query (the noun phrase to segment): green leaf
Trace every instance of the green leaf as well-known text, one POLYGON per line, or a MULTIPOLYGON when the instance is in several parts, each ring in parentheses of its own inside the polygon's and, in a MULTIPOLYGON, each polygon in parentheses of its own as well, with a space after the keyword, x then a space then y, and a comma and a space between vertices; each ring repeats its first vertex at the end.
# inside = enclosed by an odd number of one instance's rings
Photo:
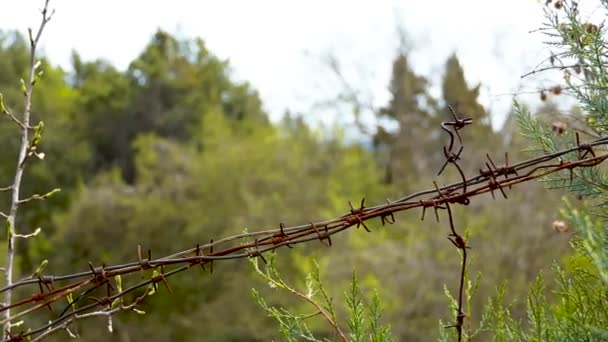
POLYGON ((73 302, 73 292, 72 294, 71 292, 66 295, 66 299, 69 305, 71 305, 73 302))
POLYGON ((119 293, 123 291, 122 288, 122 281, 121 274, 120 276, 119 274, 114 277, 117 289, 119 293))
POLYGON ((21 91, 24 96, 28 95, 27 94, 27 88, 24 80, 21 77, 20 81, 21 87, 21 91))
POLYGON ((9 239, 14 233, 14 231, 10 220, 6 219, 8 220, 5 220, 5 227, 7 231, 7 235, 9 239))
POLYGON ((48 264, 48 260, 44 259, 46 260, 43 260, 36 270, 34 271, 34 275, 37 276, 41 275, 44 269, 48 264))
POLYGON ((9 112, 6 107, 4 102, 2 93, 0 93, 0 110, 3 114, 8 115, 9 113, 9 112))

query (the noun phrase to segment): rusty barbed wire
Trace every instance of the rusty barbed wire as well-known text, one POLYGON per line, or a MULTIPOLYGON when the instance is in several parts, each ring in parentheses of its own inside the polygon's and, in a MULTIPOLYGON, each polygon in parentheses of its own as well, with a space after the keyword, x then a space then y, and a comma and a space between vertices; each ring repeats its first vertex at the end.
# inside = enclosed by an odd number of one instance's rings
POLYGON ((47 323, 34 329, 25 330, 3 341, 20 341, 26 338, 37 338, 48 335, 49 330, 68 329, 69 323, 79 318, 100 315, 111 315, 115 301, 139 289, 147 288, 132 304, 120 306, 133 310, 160 283, 170 292, 168 278, 196 266, 212 273, 214 261, 256 257, 265 261, 263 254, 284 246, 291 247, 298 244, 317 240, 328 247, 332 246, 331 236, 355 226, 371 232, 368 221, 379 218, 382 225, 395 223, 395 212, 421 208, 424 215, 426 208, 433 208, 438 219, 438 210, 446 210, 450 224, 449 240, 462 252, 462 258, 458 306, 455 326, 460 337, 465 316, 462 309, 462 298, 466 260, 466 242, 455 229, 450 204, 468 205, 473 197, 489 192, 494 198, 494 191, 499 190, 506 199, 506 188, 567 169, 573 175, 575 169, 596 166, 608 158, 608 154, 597 155, 592 148, 602 145, 608 145, 608 137, 582 144, 577 140, 577 146, 510 165, 505 153, 505 165, 499 166, 486 154, 488 160, 478 174, 467 179, 458 164, 463 148, 459 130, 473 121, 469 118, 459 119, 454 111, 450 108, 454 121, 443 122, 442 128, 449 133, 450 141, 443 149, 446 160, 439 173, 449 164, 457 168, 462 179, 458 182, 440 187, 434 181, 434 188, 410 194, 394 201, 387 200, 385 204, 366 207, 364 197, 357 208, 349 202, 347 212, 343 215, 329 220, 288 227, 281 223, 277 229, 243 233, 207 243, 156 259, 152 259, 151 250, 147 250, 147 258, 143 258, 142 247, 137 245, 137 261, 118 265, 102 265, 96 267, 89 261, 89 270, 65 275, 52 275, 34 274, 1 289, 0 293, 18 288, 29 286, 36 286, 32 295, 0 308, 0 312, 10 309, 22 309, 0 324, 15 321, 44 308, 49 309, 53 318, 47 323), (116 277, 141 272, 152 270, 152 275, 145 280, 121 290, 116 285, 116 277), (72 299, 57 315, 51 305, 67 298, 72 299), (89 296, 92 292, 105 287, 104 297, 89 296), (461 143, 458 152, 454 153, 455 138, 461 143), (573 160, 565 161, 565 155, 572 155, 573 160), (100 308, 106 308, 100 311, 90 312, 100 308))
MULTIPOLYGON (((447 165, 452 165, 458 172, 462 179, 463 187, 462 185, 461 194, 466 194, 467 190, 466 178, 462 169, 459 163, 460 157, 464 149, 464 145, 458 131, 473 123, 472 118, 464 118, 460 119, 452 107, 447 106, 454 121, 446 121, 441 124, 442 129, 449 134, 450 140, 448 145, 443 147, 444 155, 446 159, 438 174, 438 176, 444 171, 447 165), (460 147, 457 153, 453 153, 454 147, 454 134, 458 137, 460 147), (449 127, 455 132, 453 134, 449 127)), ((463 309, 463 304, 464 286, 466 274, 467 251, 468 247, 465 239, 456 231, 449 200, 441 207, 434 207, 441 209, 446 209, 448 216, 450 232, 448 236, 449 241, 462 253, 458 292, 458 298, 456 312, 456 323, 445 328, 452 327, 456 329, 457 333, 458 342, 462 342, 462 329, 466 316, 463 309)), ((490 166, 486 163, 489 171, 486 175, 491 178, 488 185, 492 192, 492 197, 494 197, 492 186, 498 184, 490 166)), ((468 197, 463 197, 462 199, 456 202, 463 205, 467 205, 471 202, 468 197)), ((434 182, 439 198, 444 196, 439 189, 436 182, 434 182)), ((505 167, 508 167, 508 157, 505 163, 505 167)), ((491 162, 495 169, 495 164, 491 162)), ((502 187, 499 186, 502 192, 502 187)), ((503 195, 506 197, 503 191, 503 195)))

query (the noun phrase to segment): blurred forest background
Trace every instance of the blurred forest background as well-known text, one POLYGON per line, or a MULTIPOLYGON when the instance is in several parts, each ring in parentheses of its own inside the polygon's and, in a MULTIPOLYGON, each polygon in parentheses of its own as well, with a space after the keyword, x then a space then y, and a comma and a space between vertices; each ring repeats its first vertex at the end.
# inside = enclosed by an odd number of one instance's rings
MULTIPOLYGON (((276 228, 279 222, 297 224, 343 214, 349 200, 377 203, 430 187, 444 159, 441 149, 447 138, 438 124, 448 117, 447 104, 476 121, 463 133, 466 174, 477 172, 483 165, 486 152, 500 161, 507 150, 511 161, 523 159, 525 143, 518 134, 510 117, 498 132, 491 127, 491 114, 478 101, 479 85, 466 83, 465 72, 455 54, 445 61, 439 99, 428 94, 430 83, 425 76, 416 74, 405 53, 396 53, 392 65, 376 66, 392 70, 389 101, 375 113, 379 121, 391 124, 360 132, 361 141, 345 140, 341 127, 310 127, 303 118, 307 113, 286 113, 281 122, 271 122, 255 89, 232 78, 229 63, 216 57, 201 39, 181 39, 160 30, 125 71, 101 60, 87 61, 74 54, 72 73, 43 60, 45 74, 34 95, 33 120, 45 120, 44 163, 32 163, 26 171, 23 194, 30 194, 58 187, 63 191, 51 199, 21 210, 18 223, 24 232, 42 226, 44 237, 21 243, 18 278, 32 273, 42 259, 49 259, 49 272, 64 273, 86 269, 88 260, 96 264, 134 261, 137 244, 159 256, 242 231, 276 228)), ((343 291, 355 268, 366 291, 377 288, 386 306, 384 320, 392 325, 397 341, 431 340, 438 333, 438 320, 450 321, 453 314, 443 293, 444 285, 455 292, 460 261, 448 244, 446 226, 436 223, 432 214, 420 222, 420 211, 398 215, 396 224, 385 228, 376 223, 371 234, 354 230, 339 235, 330 249, 317 242, 278 252, 280 268, 285 278, 301 285, 314 257, 322 264, 322 276, 338 303, 343 300, 343 291)), ((254 276, 250 264, 242 260, 217 263, 213 275, 198 270, 179 274, 171 283, 173 293, 151 297, 144 302, 145 317, 123 312, 113 323, 117 341, 246 341, 279 339, 276 323, 252 300, 250 288, 255 287, 273 304, 299 305, 294 298, 276 293, 254 276)), ((546 192, 540 184, 531 183, 508 192, 509 199, 475 198, 468 208, 454 208, 458 226, 469 230, 471 250, 470 274, 482 273, 471 321, 479 320, 485 300, 495 294, 496 286, 507 281, 512 294, 525 293, 538 272, 568 254, 569 233, 554 231, 551 223, 559 217, 560 192, 546 192)), ((29 47, 23 36, 12 31, 0 33, 0 86, 6 103, 16 112, 23 110, 19 82, 27 72, 29 47)), ((8 119, 0 121, 0 181, 13 179, 19 133, 8 119)), ((86 341, 107 341, 107 332, 99 333, 103 323, 94 320, 78 323, 86 341)), ((548 122, 558 120, 552 93, 539 111, 548 122)), ((511 312, 525 316, 525 299, 516 300, 511 312)), ((437 183, 449 184, 459 177, 446 171, 437 183)), ((330 328, 319 321, 317 335, 331 334, 330 328)), ((3 193, 2 208, 6 208, 10 198, 3 193)))

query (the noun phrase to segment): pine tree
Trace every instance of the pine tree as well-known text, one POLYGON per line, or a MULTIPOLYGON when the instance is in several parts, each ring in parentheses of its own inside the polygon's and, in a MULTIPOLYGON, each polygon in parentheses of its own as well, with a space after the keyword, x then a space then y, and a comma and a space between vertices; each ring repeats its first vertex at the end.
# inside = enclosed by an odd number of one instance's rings
POLYGON ((490 152, 497 147, 498 140, 492 130, 491 119, 490 115, 479 102, 480 83, 473 87, 469 86, 464 76, 464 71, 455 53, 447 59, 441 86, 442 90, 442 99, 443 105, 438 120, 442 121, 448 118, 449 111, 447 107, 450 106, 462 116, 471 117, 475 124, 463 132, 463 138, 469 151, 466 156, 478 156, 474 159, 479 159, 480 152, 490 152), (480 151, 475 151, 477 146, 481 146, 480 151))
POLYGON ((427 93, 428 81, 423 77, 416 74, 411 68, 405 54, 399 54, 392 64, 392 77, 389 89, 391 94, 389 105, 381 110, 380 116, 391 119, 397 124, 398 128, 395 132, 390 132, 384 129, 380 128, 374 140, 376 146, 385 149, 386 167, 386 182, 391 183, 396 180, 406 187, 412 184, 426 168, 428 159, 425 155, 426 151, 425 147, 429 141, 429 130, 432 124, 431 111, 434 106, 434 102, 427 93))

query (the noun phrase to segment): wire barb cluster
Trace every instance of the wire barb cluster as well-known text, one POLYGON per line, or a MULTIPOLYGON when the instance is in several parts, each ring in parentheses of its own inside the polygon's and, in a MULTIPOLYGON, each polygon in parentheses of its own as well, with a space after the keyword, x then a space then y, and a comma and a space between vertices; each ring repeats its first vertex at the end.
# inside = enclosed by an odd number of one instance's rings
POLYGON ((331 236, 355 226, 371 232, 370 221, 378 217, 382 225, 395 224, 395 213, 407 210, 422 208, 422 219, 427 208, 433 208, 438 221, 440 209, 447 211, 450 227, 448 238, 462 253, 458 307, 454 326, 461 338, 465 315, 462 308, 467 246, 466 240, 455 229, 451 206, 455 204, 468 205, 473 197, 483 194, 498 191, 506 198, 505 189, 567 169, 573 175, 575 169, 596 166, 608 158, 608 154, 597 154, 592 150, 595 146, 608 145, 608 136, 585 144, 579 143, 573 147, 511 165, 505 153, 505 166, 497 166, 488 154, 484 167, 474 176, 467 179, 458 163, 463 149, 459 130, 472 123, 470 118, 460 119, 450 107, 453 120, 442 123, 442 128, 450 135, 450 141, 443 149, 446 161, 440 173, 449 165, 457 169, 461 177, 460 181, 452 184, 440 186, 435 182, 433 188, 411 194, 397 200, 374 206, 366 206, 364 197, 356 207, 349 201, 347 211, 344 215, 327 220, 288 227, 281 223, 277 229, 243 233, 206 243, 154 260, 149 249, 145 258, 141 246, 137 246, 136 261, 125 264, 95 267, 93 263, 89 263, 89 270, 77 273, 61 275, 44 275, 39 272, 0 289, 0 293, 20 288, 31 288, 31 295, 0 308, 0 312, 19 308, 10 318, 2 320, 0 324, 12 323, 41 309, 48 308, 51 316, 49 323, 11 335, 3 341, 19 341, 24 338, 38 339, 60 329, 68 330, 71 323, 78 319, 97 316, 108 316, 120 310, 135 311, 148 294, 158 291, 157 284, 161 283, 170 292, 169 277, 199 265, 204 270, 213 273, 213 262, 230 259, 259 258, 265 261, 264 254, 284 246, 291 248, 298 244, 317 241, 328 247, 332 246, 331 236), (124 289, 117 285, 122 276, 141 273, 143 280, 124 289), (67 298, 69 303, 56 314, 52 306, 67 298), (135 294, 135 300, 128 304, 122 303, 127 294, 135 294), (91 292, 105 288, 103 297, 92 297, 91 292), (456 138, 460 146, 455 153, 456 138), (119 299, 121 306, 112 305, 119 299))
MULTIPOLYGON (((460 157, 464 149, 464 145, 458 131, 473 123, 472 118, 459 118, 451 106, 447 106, 452 116, 453 121, 446 121, 441 124, 442 129, 449 134, 450 140, 448 145, 443 147, 444 155, 446 159, 438 174, 439 175, 444 171, 447 165, 451 165, 456 168, 462 179, 462 188, 460 194, 463 195, 467 193, 467 186, 466 178, 459 163, 460 157), (455 142, 454 134, 457 136, 460 147, 457 153, 453 153, 455 142), (449 128, 451 127, 454 132, 453 134, 449 128)), ((462 340, 462 329, 466 316, 463 310, 463 303, 464 285, 466 273, 467 252, 468 246, 465 239, 456 231, 450 203, 451 201, 445 201, 444 207, 434 206, 437 220, 438 220, 437 209, 446 209, 448 215, 450 232, 448 236, 449 241, 462 253, 461 267, 459 281, 459 290, 456 317, 456 323, 447 327, 452 327, 456 329, 459 342, 462 340)), ((490 179, 489 187, 494 198, 493 192, 494 187, 498 186, 502 190, 500 183, 496 181, 494 170, 488 166, 489 171, 487 175, 490 179)), ((464 205, 468 205, 470 201, 468 197, 464 196, 453 202, 464 205)), ((437 191, 439 199, 444 198, 445 194, 440 191, 436 182, 433 182, 437 191)), ((490 160, 491 164, 494 165, 492 161, 490 160)))

